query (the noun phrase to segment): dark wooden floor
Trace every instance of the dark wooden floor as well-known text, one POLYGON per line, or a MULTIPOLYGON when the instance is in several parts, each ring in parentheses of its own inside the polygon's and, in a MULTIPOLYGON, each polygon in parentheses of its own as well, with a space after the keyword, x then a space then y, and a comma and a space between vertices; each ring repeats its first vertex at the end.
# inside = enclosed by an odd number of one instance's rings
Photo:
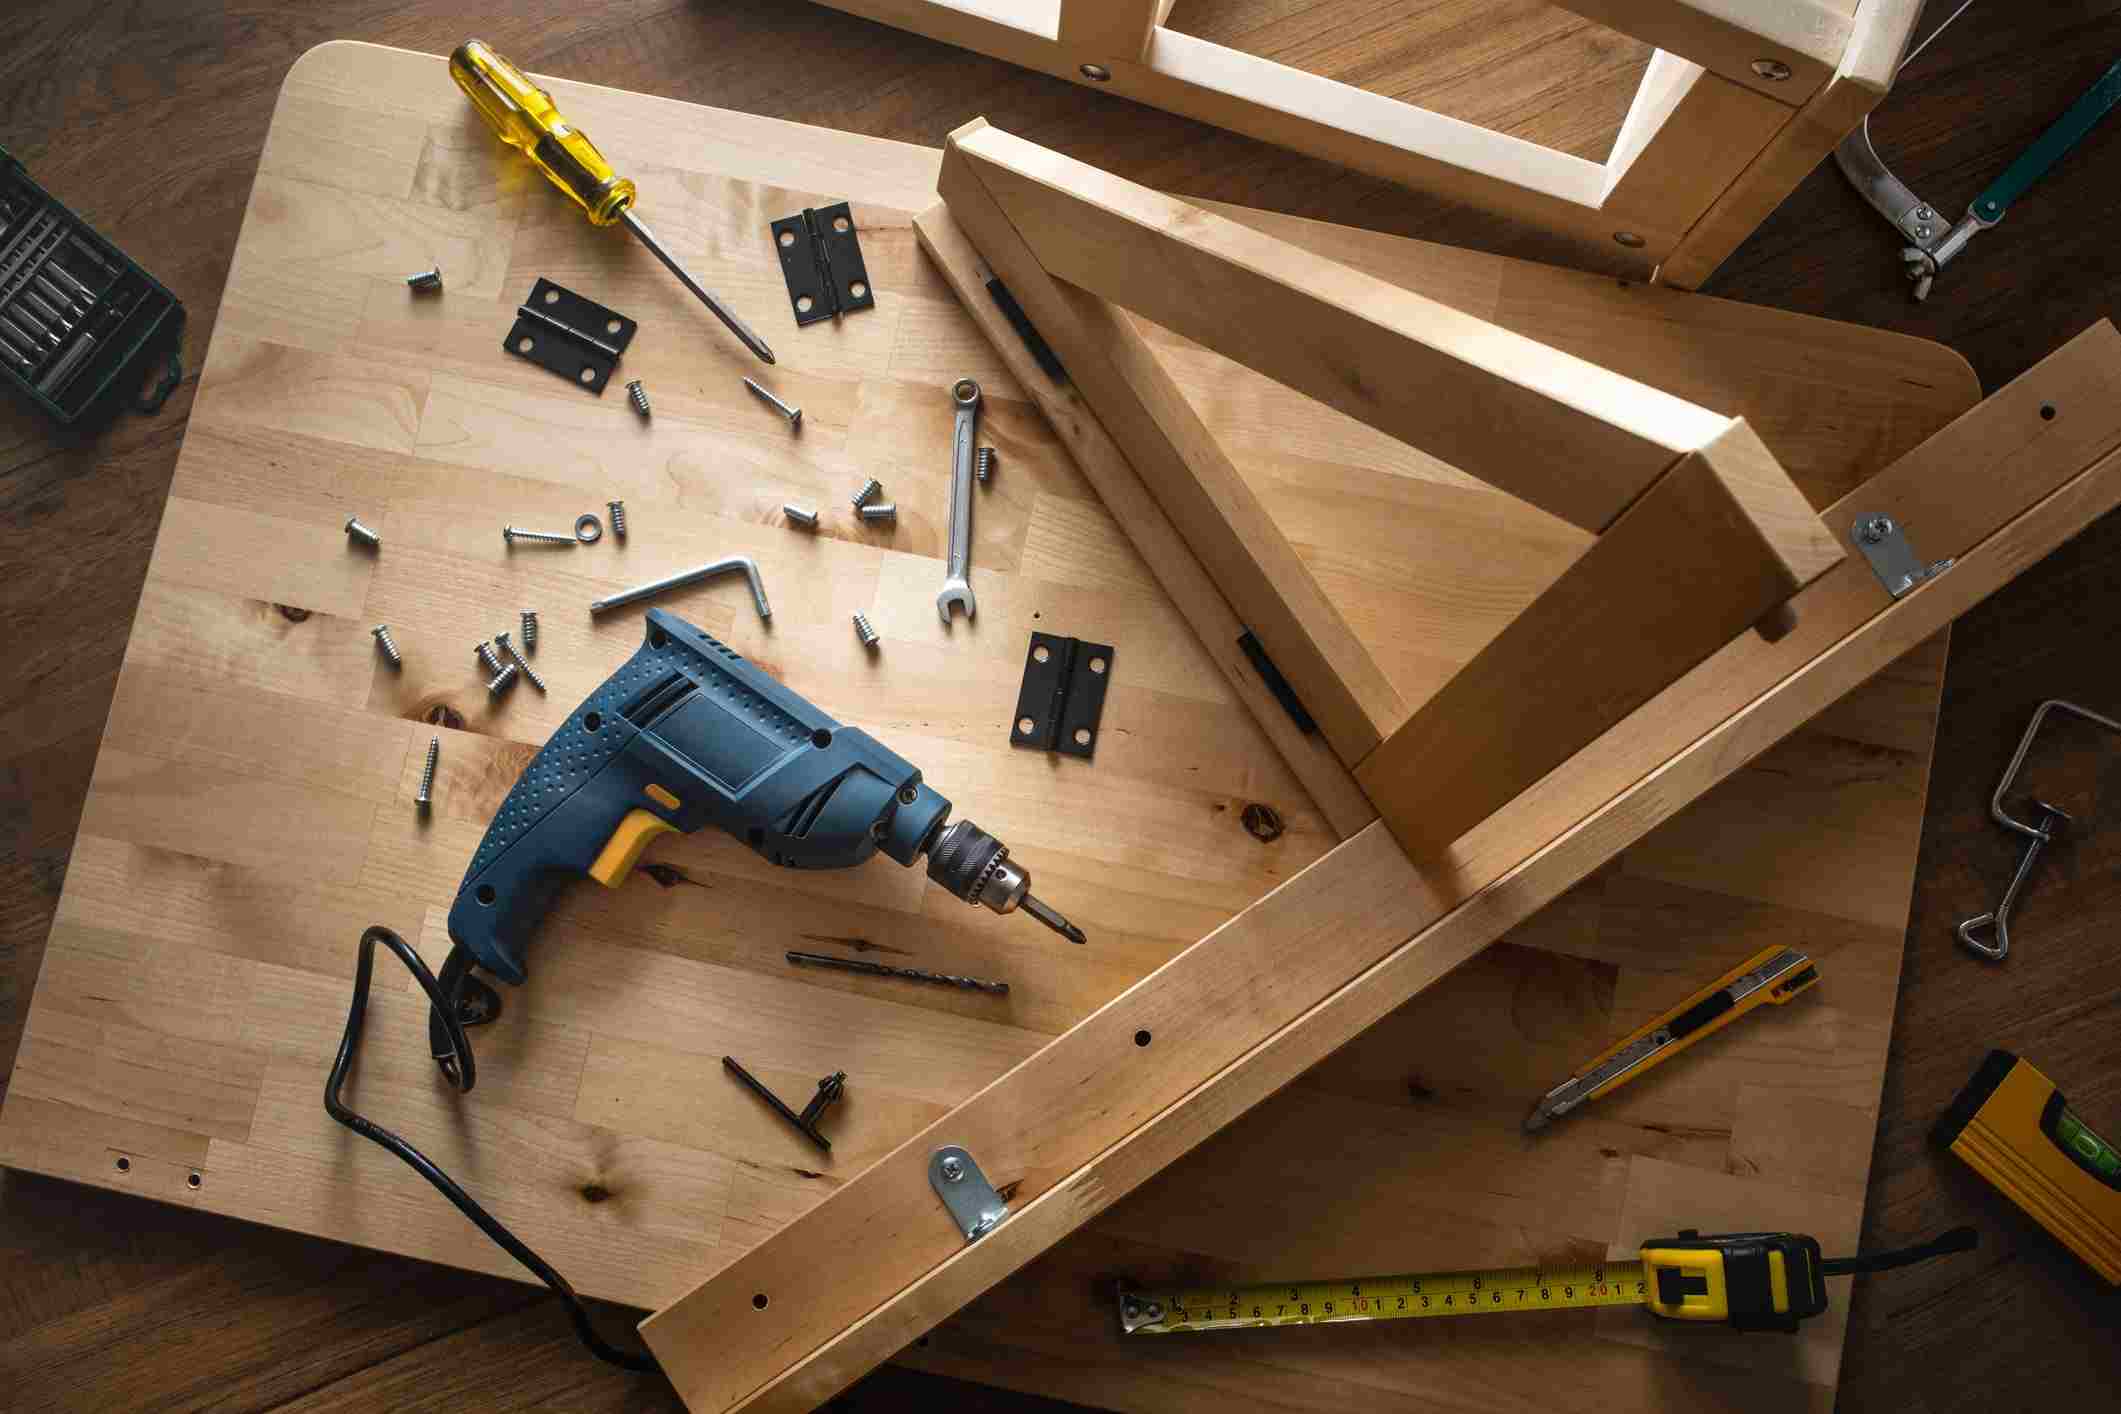
MULTIPOLYGON (((279 78, 306 47, 339 36, 443 52, 474 31, 526 66, 597 82, 933 145, 973 113, 1157 186, 1518 253, 1507 234, 1400 189, 792 0, 628 0, 591 7, 541 0, 494 8, 461 0, 346 0, 293 6, 217 0, 15 0, 0 19, 0 142, 177 291, 191 308, 190 358, 204 352, 279 78)), ((2035 756, 2028 783, 2072 810, 2082 826, 2031 889, 2010 963, 1989 968, 1957 950, 1950 925, 2000 893, 2014 848, 1985 817, 1986 796, 2027 715, 2047 695, 2121 712, 2121 518, 2109 518, 1961 622, 1954 639, 1920 877, 1866 1224, 1867 1244, 1899 1244, 1968 1220, 1986 1237, 1978 1260, 1865 1280, 1857 1289, 1841 1408, 1869 1412, 2112 1408, 2121 1385, 2121 1301, 1993 1192, 1924 1145, 1925 1131, 1991 1044, 2034 1057, 2105 1134, 2121 1130, 2121 746, 2078 734, 2035 756)), ((0 1177, 0 1403, 23 1409, 674 1409, 661 1383, 607 1372, 581 1355, 552 1301, 528 1288, 20 1175, 0 1177)), ((0 1086, 11 1065, 192 392, 188 382, 165 412, 70 446, 27 411, 0 405, 0 773, 0 1086)), ((1711 292, 1939 338, 1965 353, 1992 389, 2096 318, 2121 315, 2121 119, 2110 123, 1945 276, 1927 306, 1907 301, 1886 228, 1825 167, 1728 263, 1711 292)), ((1908 72, 1873 129, 1897 171, 1932 200, 1955 211, 2121 52, 2121 0, 1980 4, 1908 72)), ((843 1400, 848 1409, 1048 1407, 1018 1398, 886 1370, 843 1400)))

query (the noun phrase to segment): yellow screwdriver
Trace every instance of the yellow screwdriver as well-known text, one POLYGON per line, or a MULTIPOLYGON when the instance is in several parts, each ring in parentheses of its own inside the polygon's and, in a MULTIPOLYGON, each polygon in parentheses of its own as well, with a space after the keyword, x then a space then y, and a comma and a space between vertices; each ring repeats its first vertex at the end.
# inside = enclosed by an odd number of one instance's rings
POLYGON ((754 354, 769 365, 777 362, 770 348, 740 319, 697 281, 672 257, 631 210, 637 191, 631 180, 618 176, 587 136, 564 119, 549 96, 481 40, 467 40, 450 56, 450 75, 502 140, 524 153, 549 180, 585 211, 592 225, 602 227, 621 223, 754 354))

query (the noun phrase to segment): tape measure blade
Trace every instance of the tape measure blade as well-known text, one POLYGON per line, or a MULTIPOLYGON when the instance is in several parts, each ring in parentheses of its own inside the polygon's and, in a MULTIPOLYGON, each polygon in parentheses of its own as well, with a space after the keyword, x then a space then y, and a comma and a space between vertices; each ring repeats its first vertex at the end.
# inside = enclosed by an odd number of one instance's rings
POLYGON ((1640 1261, 1524 1267, 1317 1282, 1150 1289, 1120 1289, 1122 1328, 1127 1334, 1175 1334, 1217 1330, 1389 1320, 1540 1310, 1561 1310, 1644 1304, 1647 1299, 1646 1277, 1640 1261))

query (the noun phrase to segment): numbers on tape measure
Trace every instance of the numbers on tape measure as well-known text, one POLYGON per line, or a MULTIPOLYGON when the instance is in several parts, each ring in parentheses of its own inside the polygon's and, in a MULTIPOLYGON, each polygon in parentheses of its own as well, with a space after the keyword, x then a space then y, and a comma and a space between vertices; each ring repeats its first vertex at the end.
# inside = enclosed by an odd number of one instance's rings
POLYGON ((1164 1333, 1262 1326, 1353 1322, 1497 1312, 1641 1304, 1648 1287, 1639 1263, 1545 1268, 1513 1268, 1262 1287, 1223 1287, 1168 1292, 1129 1292, 1125 1300, 1134 1309, 1125 1326, 1132 1333, 1164 1333), (1148 1311, 1161 1313, 1153 1319, 1140 1319, 1148 1311))

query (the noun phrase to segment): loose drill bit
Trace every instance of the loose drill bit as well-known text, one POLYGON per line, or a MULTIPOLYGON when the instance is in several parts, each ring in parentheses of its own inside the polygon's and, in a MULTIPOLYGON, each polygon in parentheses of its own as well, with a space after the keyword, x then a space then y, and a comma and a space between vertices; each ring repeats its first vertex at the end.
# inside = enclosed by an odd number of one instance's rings
POLYGON ((788 951, 785 958, 792 964, 814 966, 878 976, 891 977, 984 992, 996 995, 1008 995, 1010 988, 1009 983, 872 962, 798 951, 788 951))

